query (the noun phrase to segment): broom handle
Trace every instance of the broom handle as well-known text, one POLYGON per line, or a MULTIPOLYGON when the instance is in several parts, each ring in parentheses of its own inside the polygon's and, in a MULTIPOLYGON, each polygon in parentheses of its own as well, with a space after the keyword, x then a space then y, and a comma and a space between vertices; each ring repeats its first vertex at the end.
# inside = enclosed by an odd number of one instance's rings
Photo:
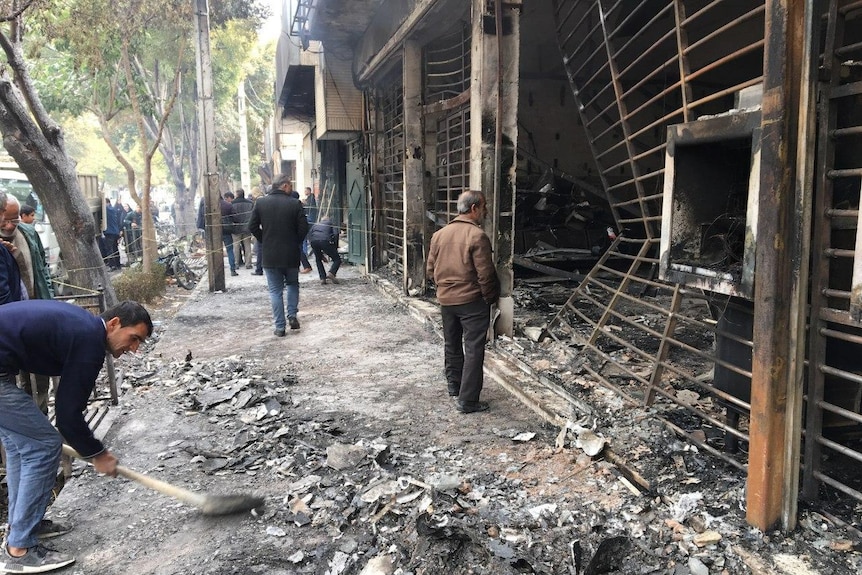
MULTIPOLYGON (((198 494, 120 465, 116 465, 117 474, 134 481, 144 486, 177 499, 192 506, 199 507, 203 506, 206 501, 206 496, 198 494)), ((86 460, 71 447, 64 444, 61 449, 65 455, 82 460, 86 460)))

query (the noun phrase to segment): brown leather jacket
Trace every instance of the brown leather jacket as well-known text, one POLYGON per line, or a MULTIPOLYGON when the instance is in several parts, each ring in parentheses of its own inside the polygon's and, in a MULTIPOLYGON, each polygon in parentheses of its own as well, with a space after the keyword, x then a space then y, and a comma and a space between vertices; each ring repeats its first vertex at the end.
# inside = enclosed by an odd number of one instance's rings
POLYGON ((437 300, 442 305, 459 305, 473 302, 481 298, 490 304, 495 303, 499 296, 500 287, 493 260, 490 240, 479 225, 465 215, 461 215, 433 235, 427 260, 426 270, 427 276, 433 280, 437 287, 437 300))

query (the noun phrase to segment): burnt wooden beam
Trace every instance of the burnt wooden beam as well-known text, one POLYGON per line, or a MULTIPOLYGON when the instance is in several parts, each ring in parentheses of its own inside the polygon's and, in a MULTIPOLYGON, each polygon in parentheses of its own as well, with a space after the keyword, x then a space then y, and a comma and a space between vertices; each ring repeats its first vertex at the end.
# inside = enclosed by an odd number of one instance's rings
POLYGON ((749 466, 746 497, 746 520, 763 531, 782 526, 789 530, 795 523, 799 460, 799 447, 805 329, 805 308, 810 201, 804 198, 810 188, 805 180, 807 159, 798 159, 806 150, 810 101, 808 95, 810 55, 811 14, 806 12, 806 0, 767 0, 765 16, 765 48, 764 59, 759 212, 770 216, 758 219, 755 282, 749 466))
POLYGON ((513 255, 512 260, 513 264, 529 269, 543 273, 547 275, 578 281, 583 281, 587 277, 586 275, 567 271, 534 262, 531 260, 522 256, 517 255, 513 255))

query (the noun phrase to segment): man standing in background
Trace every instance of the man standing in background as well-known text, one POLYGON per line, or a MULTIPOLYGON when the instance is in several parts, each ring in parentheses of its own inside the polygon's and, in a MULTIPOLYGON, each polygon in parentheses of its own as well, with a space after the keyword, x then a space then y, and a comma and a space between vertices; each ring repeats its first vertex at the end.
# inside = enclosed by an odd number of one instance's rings
MULTIPOLYGON (((0 305, 20 300, 26 297, 17 263, 13 254, 18 250, 14 245, 6 241, 0 240, 0 305)), ((0 227, 5 223, 5 211, 8 195, 4 192, 0 191, 0 227)))
MULTIPOLYGON (((27 225, 20 225, 19 213, 20 205, 15 196, 8 196, 2 223, 0 223, 0 239, 16 247, 14 255, 28 299, 53 299, 54 295, 50 274, 42 242, 34 228, 27 225)), ((42 413, 47 415, 50 390, 50 377, 22 372, 18 375, 24 391, 33 398, 42 413), (36 392, 32 392, 34 381, 36 392)))
POLYGON ((26 203, 20 207, 19 214, 22 223, 29 225, 33 225, 35 221, 35 208, 30 205, 26 203))
POLYGON ((299 329, 300 325, 297 317, 299 300, 299 265, 301 244, 308 231, 308 223, 301 202, 293 196, 292 184, 287 174, 282 174, 274 182, 272 191, 266 196, 259 198, 254 205, 248 227, 251 234, 259 241, 263 242, 262 265, 267 281, 269 291, 276 337, 283 337, 286 332, 284 293, 285 289, 287 293, 287 322, 292 330, 299 329))
POLYGON ((234 198, 234 194, 228 190, 220 200, 220 207, 223 243, 226 249, 229 267, 231 276, 238 276, 236 269, 234 245, 233 240, 233 231, 234 227, 232 202, 234 198))
POLYGON ((105 215, 106 219, 104 233, 103 231, 105 252, 104 256, 106 265, 109 270, 119 270, 121 266, 118 247, 121 228, 122 211, 116 206, 111 204, 110 198, 105 198, 105 215))
POLYGON ((486 201, 482 191, 466 191, 459 196, 457 202, 458 216, 447 225, 432 236, 427 263, 427 276, 435 282, 441 311, 444 336, 444 362, 449 396, 457 398, 457 410, 464 414, 488 410, 488 403, 478 401, 483 385, 483 368, 486 340, 490 317, 490 307, 499 297, 500 286, 493 261, 491 241, 481 227, 487 212, 486 201))
POLYGON ((233 239, 233 243, 239 250, 239 254, 235 254, 238 267, 244 263, 246 269, 252 269, 251 235, 248 231, 248 225, 253 207, 253 202, 245 197, 245 191, 239 188, 236 192, 236 196, 232 203, 233 214, 232 218, 234 226, 233 239))

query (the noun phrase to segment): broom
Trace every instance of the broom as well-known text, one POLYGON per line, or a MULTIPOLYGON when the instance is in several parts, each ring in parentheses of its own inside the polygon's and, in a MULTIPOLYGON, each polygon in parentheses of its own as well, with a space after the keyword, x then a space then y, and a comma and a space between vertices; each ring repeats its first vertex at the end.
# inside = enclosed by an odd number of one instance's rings
MULTIPOLYGON (((246 495, 216 495, 195 493, 117 464, 117 474, 131 480, 135 481, 144 486, 177 499, 182 502, 199 509, 205 515, 215 516, 226 515, 248 511, 263 506, 265 500, 261 497, 246 495)), ((69 446, 64 444, 62 448, 63 453, 67 456, 83 460, 84 458, 69 446)))

